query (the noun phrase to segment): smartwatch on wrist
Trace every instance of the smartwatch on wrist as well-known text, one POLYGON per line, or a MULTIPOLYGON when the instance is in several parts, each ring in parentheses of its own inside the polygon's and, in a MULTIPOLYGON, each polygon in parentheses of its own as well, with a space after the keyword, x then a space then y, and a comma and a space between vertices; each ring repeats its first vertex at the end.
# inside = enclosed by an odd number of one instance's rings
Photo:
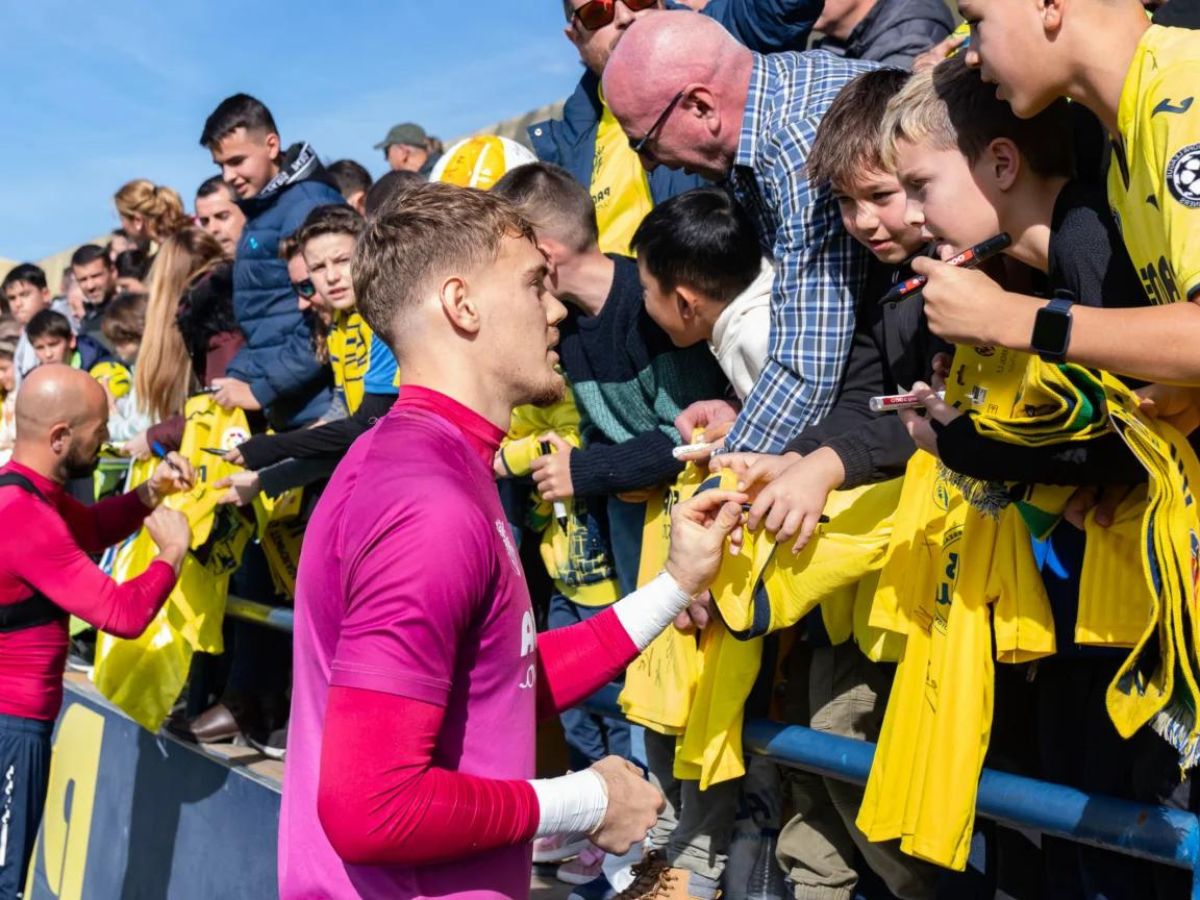
POLYGON ((1071 308, 1077 300, 1070 291, 1060 289, 1056 291, 1051 300, 1036 313, 1034 326, 1030 340, 1031 349, 1047 362, 1056 363, 1065 362, 1070 339, 1072 324, 1071 308))

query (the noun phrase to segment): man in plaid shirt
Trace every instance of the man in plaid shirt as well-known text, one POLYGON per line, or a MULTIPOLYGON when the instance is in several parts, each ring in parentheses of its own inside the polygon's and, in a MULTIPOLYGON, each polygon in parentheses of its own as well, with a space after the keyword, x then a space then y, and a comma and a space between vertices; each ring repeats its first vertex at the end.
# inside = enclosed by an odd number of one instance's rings
MULTIPOLYGON (((820 419, 835 401, 852 338, 856 302, 867 277, 868 253, 843 229, 837 204, 828 187, 815 188, 806 180, 805 163, 820 118, 844 85, 876 64, 841 59, 823 52, 759 55, 745 48, 711 20, 666 12, 648 14, 630 27, 614 50, 603 78, 605 97, 648 168, 663 165, 698 173, 714 181, 725 180, 756 223, 763 249, 776 261, 769 359, 724 443, 731 450, 778 453, 796 432, 820 419)), ((693 425, 719 425, 724 404, 709 404, 691 412, 693 425)))

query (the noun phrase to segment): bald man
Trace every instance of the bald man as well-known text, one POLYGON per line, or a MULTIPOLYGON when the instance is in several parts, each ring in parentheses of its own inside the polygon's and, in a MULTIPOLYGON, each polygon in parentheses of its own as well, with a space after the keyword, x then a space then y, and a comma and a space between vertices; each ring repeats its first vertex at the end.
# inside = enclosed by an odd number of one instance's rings
POLYGON ((649 169, 663 166, 697 173, 713 181, 726 180, 755 223, 764 252, 774 257, 777 273, 772 296, 772 327, 768 361, 739 414, 727 405, 681 416, 682 427, 709 426, 737 415, 725 445, 732 450, 779 453, 791 437, 826 414, 836 398, 854 326, 854 311, 867 274, 867 252, 843 229, 837 204, 828 187, 813 188, 804 174, 807 158, 820 118, 843 87, 859 74, 877 67, 874 63, 843 60, 824 53, 781 53, 763 57, 745 48, 714 22, 702 16, 649 12, 629 27, 611 55, 602 82, 610 107, 649 169))
POLYGON ((11 461, 0 469, 0 635, 0 860, 0 897, 21 897, 28 861, 41 817, 48 779, 51 729, 62 703, 62 679, 68 648, 68 620, 72 614, 117 637, 137 637, 149 624, 171 592, 191 540, 185 515, 157 505, 164 497, 191 485, 194 475, 187 461, 172 453, 137 490, 86 507, 66 494, 66 480, 89 475, 96 467, 101 445, 108 440, 108 402, 104 389, 87 373, 59 364, 39 367, 25 379, 16 402, 16 438, 11 461), (98 553, 137 530, 143 522, 161 551, 145 572, 120 586, 99 569, 88 555, 98 553))
POLYGON ((664 169, 650 173, 644 171, 607 106, 598 83, 613 47, 631 23, 652 10, 679 8, 679 14, 693 15, 686 5, 719 23, 745 45, 765 54, 804 47, 822 6, 822 0, 690 0, 685 4, 661 0, 562 0, 566 24, 564 33, 587 70, 564 107, 561 118, 537 122, 527 132, 538 159, 562 166, 589 190, 595 201, 602 251, 629 255, 629 240, 651 206, 704 183, 696 176, 664 169))

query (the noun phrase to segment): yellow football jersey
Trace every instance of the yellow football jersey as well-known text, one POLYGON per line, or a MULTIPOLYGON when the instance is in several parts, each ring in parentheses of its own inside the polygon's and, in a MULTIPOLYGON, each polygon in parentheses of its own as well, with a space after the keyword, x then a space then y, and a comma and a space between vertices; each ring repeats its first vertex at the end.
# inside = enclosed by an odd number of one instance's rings
POLYGON ((1200 101, 1200 31, 1151 25, 1141 39, 1124 84, 1118 108, 1118 131, 1108 178, 1109 199, 1128 250, 1151 302, 1162 304, 1186 300, 1200 291, 1200 101))
POLYGON ((647 175, 639 157, 630 148, 628 138, 602 97, 603 113, 598 126, 590 189, 596 210, 600 249, 605 252, 631 255, 630 242, 635 231, 653 206, 647 175))

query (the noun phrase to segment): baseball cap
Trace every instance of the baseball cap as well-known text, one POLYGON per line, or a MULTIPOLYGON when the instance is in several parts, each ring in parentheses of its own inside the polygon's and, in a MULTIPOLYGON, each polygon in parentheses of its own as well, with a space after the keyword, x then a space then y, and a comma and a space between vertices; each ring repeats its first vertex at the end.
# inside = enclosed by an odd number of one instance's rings
POLYGON ((374 145, 374 149, 385 149, 391 145, 397 144, 420 147, 425 146, 427 138, 426 132, 420 125, 413 123, 402 123, 394 126, 390 129, 383 141, 374 145))

